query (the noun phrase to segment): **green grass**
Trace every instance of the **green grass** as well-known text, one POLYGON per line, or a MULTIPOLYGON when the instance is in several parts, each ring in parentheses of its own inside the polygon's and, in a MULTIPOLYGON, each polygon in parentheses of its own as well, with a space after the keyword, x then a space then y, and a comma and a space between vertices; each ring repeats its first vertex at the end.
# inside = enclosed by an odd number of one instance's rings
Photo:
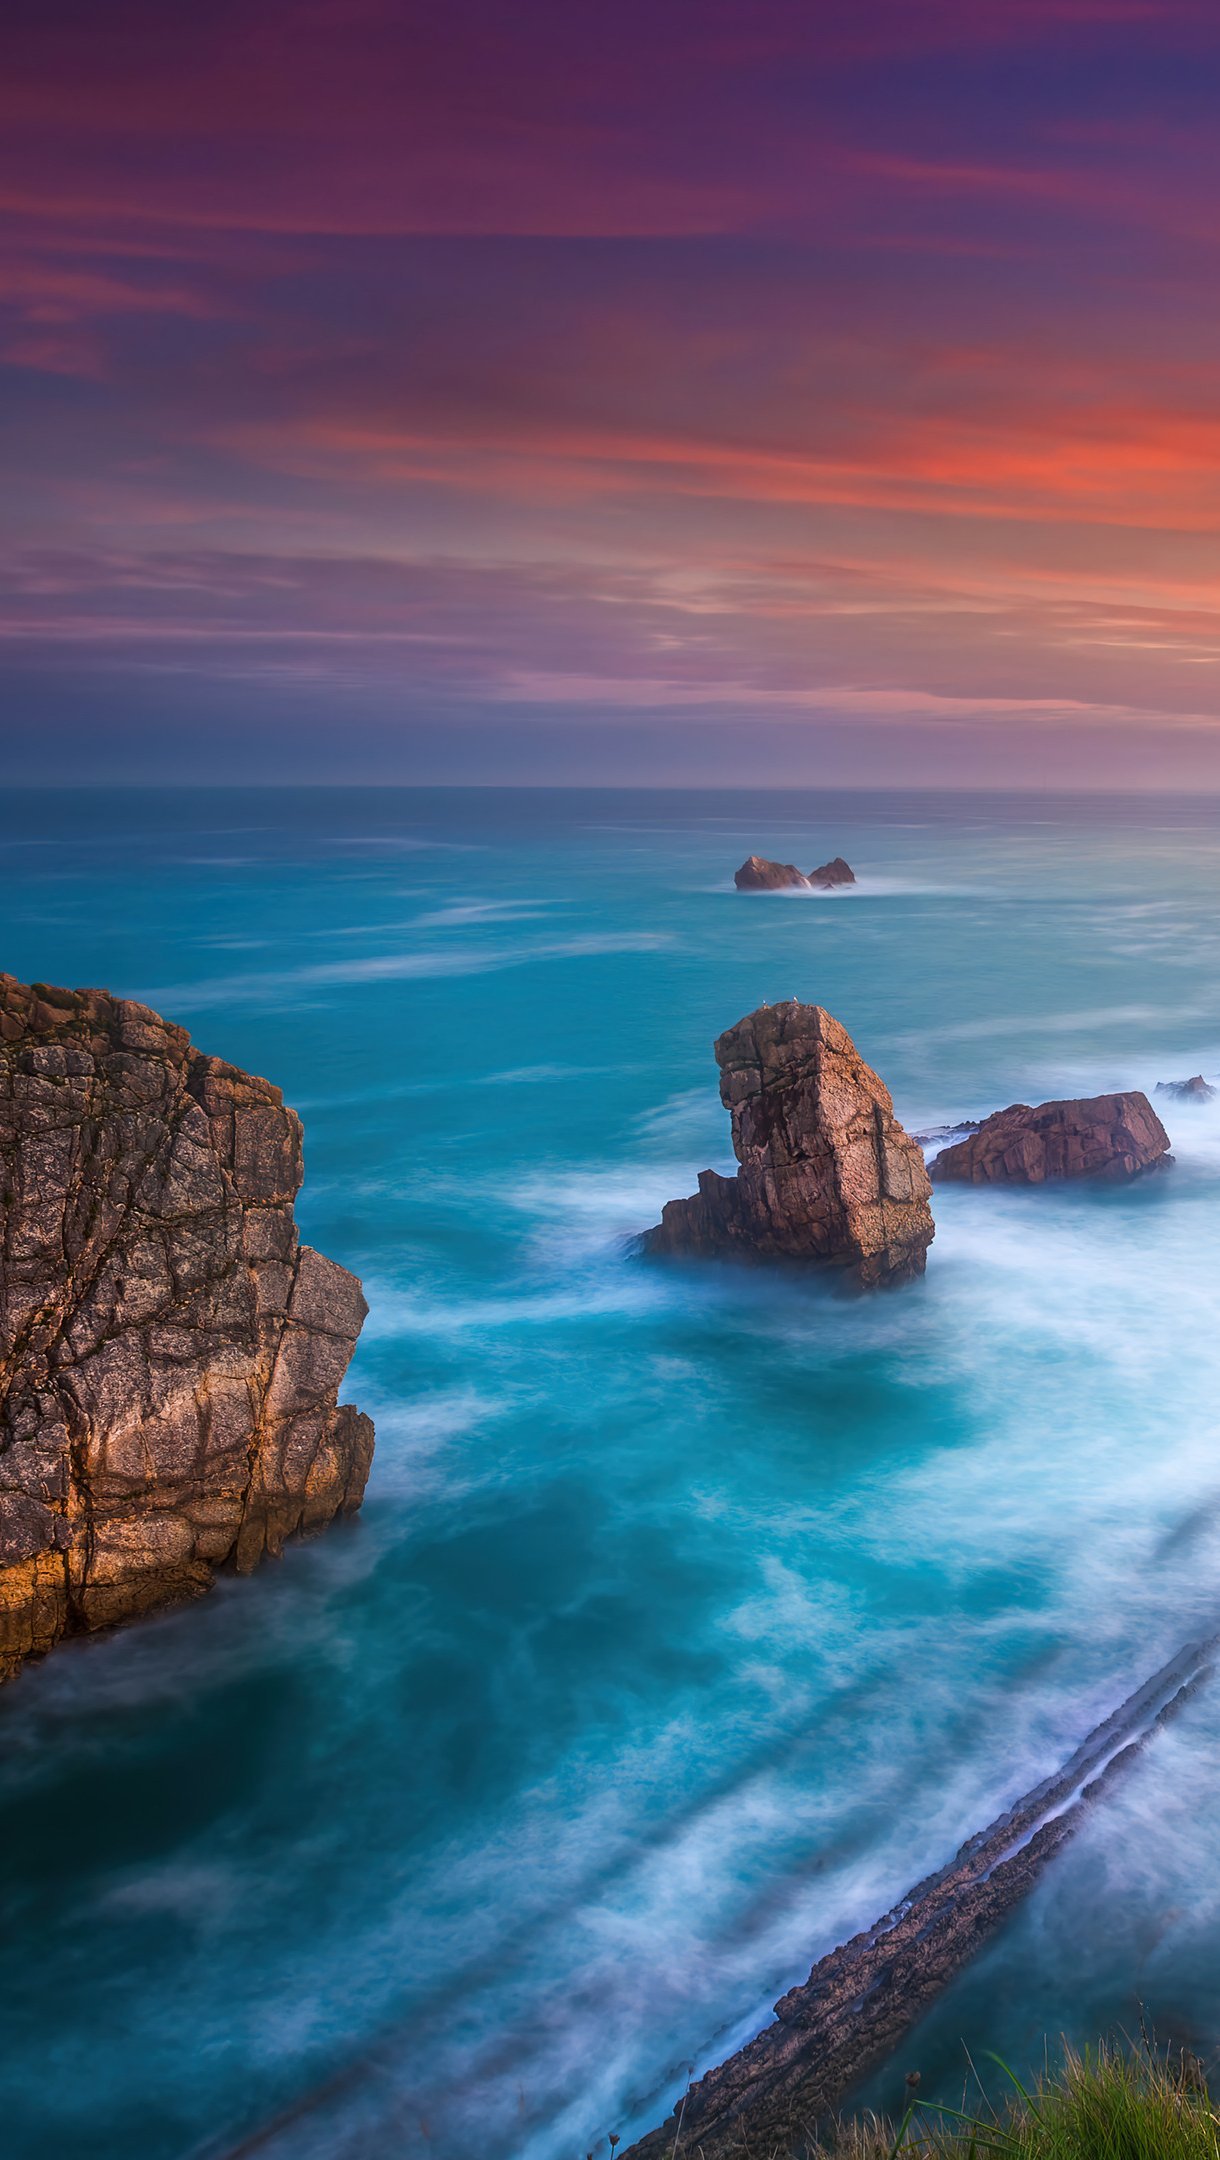
MULTIPOLYGON (((1199 2059, 1185 2051, 1160 2051, 1149 2045, 1122 2047, 1106 2044, 1079 2053, 1066 2048, 1060 2067, 1026 2088, 996 2057, 987 2066, 1002 2097, 955 2109, 921 2101, 916 2092, 903 2120, 897 2126, 871 2116, 841 2123, 833 2135, 774 2147, 743 2142, 734 2160, 1220 2160, 1220 2110, 1213 2104, 1199 2059)), ((697 2137, 689 2146, 679 2135, 674 2148, 679 2160, 701 2160, 697 2137)))
POLYGON ((1220 2114, 1213 2105, 1198 2060, 1190 2055, 1103 2046, 1079 2054, 1068 2049, 1060 2069, 1027 2089, 1000 2065, 1007 2095, 1000 2103, 955 2111, 913 2103, 904 2122, 896 2128, 873 2121, 845 2125, 831 2145, 809 2149, 823 2160, 962 2160, 1220 2160, 1220 2114))

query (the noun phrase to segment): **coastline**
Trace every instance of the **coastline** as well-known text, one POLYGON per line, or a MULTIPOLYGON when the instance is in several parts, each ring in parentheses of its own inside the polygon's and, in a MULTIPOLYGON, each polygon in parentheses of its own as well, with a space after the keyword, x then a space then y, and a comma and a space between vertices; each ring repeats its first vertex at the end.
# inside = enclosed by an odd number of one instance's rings
POLYGON ((693 2084, 668 2118, 625 2151, 621 2160, 671 2160, 683 2152, 705 2160, 730 2160, 751 2150, 788 2150, 842 2101, 885 2057, 1028 1891, 1092 1806, 1160 1728, 1209 1677, 1220 1636, 1186 1645, 1088 1735, 1063 1766, 963 1844, 952 1861, 916 1885, 869 1928, 829 1952, 775 2005, 775 2022, 693 2084))

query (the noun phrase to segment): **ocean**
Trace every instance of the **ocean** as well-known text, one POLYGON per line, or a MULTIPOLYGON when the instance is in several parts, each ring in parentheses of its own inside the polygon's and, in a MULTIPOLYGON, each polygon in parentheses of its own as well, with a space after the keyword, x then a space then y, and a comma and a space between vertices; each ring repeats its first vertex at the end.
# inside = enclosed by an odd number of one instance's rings
MULTIPOLYGON (((706 1167, 732 1167, 712 1040, 765 998, 826 1004, 885 1080, 910 1131, 1029 1101, 1220 1073, 1220 802, 1205 798, 360 789, 11 793, 0 859, 1 965, 24 979, 111 987, 185 1024, 201 1047, 275 1079, 306 1124, 303 1235, 363 1278, 371 1310, 345 1393, 375 1416, 377 1452, 363 1515, 188 1609, 61 1649, 0 1694, 1 1993, 6 2007, 0 2102, 7 2160, 387 2159, 576 2160, 659 2121, 686 2083, 764 2023, 777 1996, 1045 1773, 1179 1645, 1220 1625, 1220 1107, 1164 1102, 1175 1167, 1124 1189, 936 1190, 937 1233, 924 1283, 855 1300, 818 1277, 641 1260, 630 1241, 706 1167), (749 851, 809 865, 842 852, 860 883, 836 895, 737 895, 731 873, 749 851)), ((1160 1731, 1018 1912, 867 2089, 875 2104, 897 2103, 907 2068, 949 2100, 987 2049, 1036 2068, 1047 2040, 1146 2027, 1211 2055, 1220 2039, 1220 1685, 1160 1731)))

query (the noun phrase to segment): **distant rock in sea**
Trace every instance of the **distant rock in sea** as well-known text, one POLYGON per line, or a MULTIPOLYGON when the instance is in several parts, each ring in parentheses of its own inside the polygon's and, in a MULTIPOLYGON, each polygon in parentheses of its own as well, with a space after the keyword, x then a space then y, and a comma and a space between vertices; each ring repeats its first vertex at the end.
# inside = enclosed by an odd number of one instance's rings
POLYGON ((815 888, 827 890, 856 883, 855 874, 844 858, 838 856, 808 873, 808 883, 815 888))
POLYGON ((795 865, 781 863, 752 854, 735 874, 735 886, 742 891, 832 889, 856 883, 855 874, 842 857, 836 857, 805 875, 795 865))
POLYGON ((360 1504, 374 1448, 371 1420, 336 1398, 367 1308, 357 1278, 300 1242, 292 1208, 302 1177, 301 1124, 273 1085, 194 1049, 187 1034, 146 1007, 99 990, 73 991, 0 979, 0 1679, 65 1635, 105 1626, 204 1590, 224 1563, 246 1572, 295 1532, 313 1530, 360 1504))
POLYGON ((934 1181, 1034 1184, 1083 1177, 1122 1180, 1169 1164, 1169 1138, 1145 1094, 1135 1091, 1082 1099, 1051 1101, 1035 1107, 1018 1104, 992 1114, 969 1137, 939 1153, 931 1166, 934 1181))
POLYGON ((756 1010, 720 1037, 715 1045, 722 1100, 731 1113, 733 1148, 741 1169, 731 1178, 709 1170, 700 1174, 698 1195, 667 1203, 660 1222, 642 1241, 653 1254, 692 1254, 799 1260, 837 1268, 861 1287, 896 1283, 923 1273, 934 1232, 928 1177, 921 1152, 894 1117, 890 1093, 858 1053, 845 1029, 823 1008, 794 1000, 756 1010))
POLYGON ((1215 1100, 1218 1090, 1206 1081, 1201 1074, 1182 1081, 1157 1083, 1154 1092, 1174 1100, 1185 1102, 1203 1103, 1215 1100))
POLYGON ((751 855, 735 874, 735 884, 738 890, 753 891, 807 888, 809 882, 795 866, 751 855))

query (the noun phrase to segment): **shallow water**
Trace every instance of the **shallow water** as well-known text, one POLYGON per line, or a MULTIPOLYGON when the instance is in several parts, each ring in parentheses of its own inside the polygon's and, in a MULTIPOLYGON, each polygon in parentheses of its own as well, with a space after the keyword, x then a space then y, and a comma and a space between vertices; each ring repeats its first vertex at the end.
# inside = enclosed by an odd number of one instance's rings
MULTIPOLYGON (((27 979, 102 984, 152 1001, 212 1050, 275 1078, 306 1119, 305 1235, 363 1276, 372 1309, 348 1390, 377 1419, 378 1452, 363 1517, 189 1610, 60 1652, 0 1696, 2 2114, 12 2159, 173 2160, 240 2149, 288 2160, 427 2153, 444 2160, 568 2160, 660 2117, 688 2077, 757 2028, 777 1994, 1054 1764, 1149 1671, 1220 1617, 1219 1108, 1168 1107, 1176 1168, 1126 1191, 941 1192, 926 1283, 859 1303, 787 1276, 641 1263, 626 1240, 729 1151, 710 1043, 763 997, 820 1000, 846 1023, 914 1130, 1011 1102, 1220 1071, 1220 804, 1192 801, 355 791, 10 796, 0 884, 4 966, 27 979), (842 851, 862 875, 851 894, 737 896, 730 873, 752 849, 808 865, 842 851)), ((910 2044, 930 2090, 961 2083, 963 2039, 1028 2065, 1051 2034, 1149 2020, 1210 2052, 1220 2037, 1219 1688, 1168 1728, 910 2044)))

